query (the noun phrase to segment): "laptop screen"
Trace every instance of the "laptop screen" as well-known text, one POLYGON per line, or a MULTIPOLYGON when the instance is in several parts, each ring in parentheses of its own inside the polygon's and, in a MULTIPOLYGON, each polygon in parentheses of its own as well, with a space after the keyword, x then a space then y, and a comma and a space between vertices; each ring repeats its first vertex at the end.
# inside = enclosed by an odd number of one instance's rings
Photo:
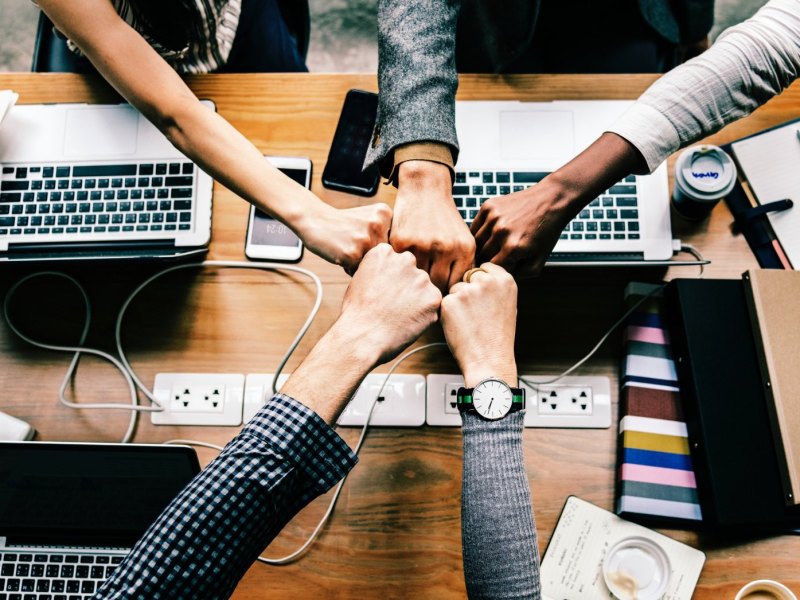
POLYGON ((22 442, 18 443, 0 443, 0 537, 5 536, 8 545, 50 545, 130 547, 141 537, 148 527, 176 495, 199 471, 197 456, 192 448, 158 445, 85 444, 22 442))

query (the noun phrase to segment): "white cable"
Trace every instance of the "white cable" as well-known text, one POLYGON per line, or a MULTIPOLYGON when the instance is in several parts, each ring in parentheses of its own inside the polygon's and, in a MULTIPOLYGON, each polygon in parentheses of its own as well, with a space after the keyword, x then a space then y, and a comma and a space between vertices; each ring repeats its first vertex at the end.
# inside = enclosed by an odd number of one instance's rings
POLYGON ((20 338, 33 346, 49 350, 74 353, 59 390, 58 397, 60 403, 70 408, 85 409, 120 409, 132 411, 128 427, 122 439, 123 443, 130 442, 134 433, 136 422, 136 418, 139 412, 150 412, 162 410, 157 402, 157 407, 138 406, 138 399, 133 381, 131 376, 117 358, 103 351, 83 346, 89 331, 91 316, 91 306, 87 293, 78 281, 67 274, 55 271, 43 271, 25 276, 13 285, 8 291, 3 304, 3 314, 9 328, 20 338), (22 333, 15 325, 9 315, 9 306, 12 298, 18 288, 26 282, 36 278, 47 276, 59 277, 65 279, 75 285, 83 298, 85 309, 85 318, 83 328, 77 346, 57 345, 37 341, 22 333), (65 397, 65 391, 73 377, 79 360, 82 353, 94 355, 111 362, 122 374, 127 384, 131 400, 131 406, 113 403, 78 403, 72 402, 65 397))
POLYGON ((185 445, 202 447, 211 449, 216 450, 221 453, 224 447, 206 442, 187 439, 173 439, 162 442, 163 445, 185 445))
POLYGON ((690 244, 682 243, 680 249, 680 251, 689 253, 695 257, 699 261, 701 261, 699 265, 700 270, 699 273, 698 278, 703 278, 704 273, 704 269, 706 262, 704 258, 697 248, 690 244))
POLYGON ((275 390, 277 378, 306 333, 317 314, 322 303, 323 293, 322 283, 316 274, 309 270, 297 266, 274 263, 262 263, 258 264, 241 261, 204 261, 199 263, 191 263, 176 265, 160 271, 143 282, 126 298, 117 316, 115 330, 115 340, 119 359, 103 351, 83 346, 89 330, 91 315, 90 301, 85 290, 77 280, 66 274, 55 271, 38 272, 27 276, 15 283, 9 290, 4 300, 3 311, 5 319, 9 327, 18 337, 34 346, 50 350, 70 352, 74 354, 59 391, 59 401, 67 407, 77 409, 110 409, 131 411, 131 418, 122 442, 130 442, 133 437, 139 412, 158 412, 164 410, 151 391, 139 379, 127 359, 122 347, 121 334, 123 318, 130 304, 139 293, 152 282, 164 275, 180 269, 204 267, 220 267, 295 272, 309 277, 315 285, 316 291, 315 302, 305 322, 280 362, 273 383, 273 390, 275 390), (82 333, 77 346, 62 346, 37 341, 22 333, 14 324, 9 315, 9 306, 13 296, 21 285, 35 277, 52 276, 66 279, 76 286, 82 295, 85 307, 85 320, 82 333), (74 375, 81 353, 91 354, 109 361, 117 368, 126 380, 131 398, 131 405, 111 403, 77 403, 67 400, 64 394, 70 381, 74 375), (137 387, 155 406, 138 406, 137 387))
MULTIPOLYGON (((533 380, 520 376, 519 379, 532 388, 537 390, 539 385, 544 385, 554 383, 570 374, 581 366, 594 355, 613 332, 644 302, 664 289, 667 284, 663 284, 654 288, 647 294, 640 299, 623 314, 604 334, 593 348, 581 359, 562 373, 552 378, 544 380, 533 380)), ((682 244, 680 249, 691 254, 700 261, 706 262, 701 253, 693 246, 689 244, 682 244)), ((700 271, 699 278, 702 278, 704 270, 704 264, 700 264, 700 271)))
MULTIPOLYGON (((316 539, 331 515, 337 502, 347 478, 346 474, 337 486, 326 511, 304 544, 291 554, 278 558, 270 558, 263 556, 256 558, 260 562, 275 566, 279 566, 289 564, 304 554, 316 539)), ((442 346, 447 344, 443 342, 435 342, 418 347, 405 353, 397 359, 387 373, 371 405, 359 438, 354 450, 354 454, 358 455, 363 444, 373 412, 389 379, 400 364, 412 355, 435 346, 442 346)))
POLYGON ((663 284, 654 288, 648 293, 636 302, 607 330, 596 344, 584 357, 560 374, 550 379, 533 381, 520 375, 519 379, 532 388, 537 390, 539 385, 550 384, 555 382, 565 377, 577 369, 593 356, 608 338, 617 328, 620 325, 643 303, 651 297, 665 288, 667 284, 663 284))

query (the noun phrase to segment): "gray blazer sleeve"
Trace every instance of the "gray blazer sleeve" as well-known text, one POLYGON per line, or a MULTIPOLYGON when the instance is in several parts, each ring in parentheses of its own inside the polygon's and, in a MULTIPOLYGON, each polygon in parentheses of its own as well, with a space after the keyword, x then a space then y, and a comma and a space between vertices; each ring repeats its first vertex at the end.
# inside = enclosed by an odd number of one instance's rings
POLYGON ((377 163, 386 177, 393 165, 393 151, 397 146, 408 143, 430 141, 445 143, 450 146, 455 161, 458 149, 455 127, 455 95, 458 83, 455 61, 455 39, 460 0, 378 0, 379 81, 380 96, 377 120, 372 142, 366 157, 365 168, 377 163))

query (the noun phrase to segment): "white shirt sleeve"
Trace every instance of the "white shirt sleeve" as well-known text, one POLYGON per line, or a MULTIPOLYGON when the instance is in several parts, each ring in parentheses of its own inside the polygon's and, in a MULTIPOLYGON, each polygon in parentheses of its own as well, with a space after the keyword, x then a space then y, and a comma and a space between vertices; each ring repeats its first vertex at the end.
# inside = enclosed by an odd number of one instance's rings
POLYGON ((723 32, 712 47, 701 55, 672 70, 652 85, 608 130, 626 139, 640 151, 651 173, 674 151, 720 129, 725 125, 748 114, 780 92, 800 76, 800 0, 771 0, 750 19, 723 32))

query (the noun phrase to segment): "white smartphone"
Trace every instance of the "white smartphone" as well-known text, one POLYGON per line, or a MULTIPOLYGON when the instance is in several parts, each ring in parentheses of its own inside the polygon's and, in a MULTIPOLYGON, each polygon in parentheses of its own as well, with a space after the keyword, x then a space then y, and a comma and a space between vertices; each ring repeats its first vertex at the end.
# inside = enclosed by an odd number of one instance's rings
MULTIPOLYGON (((246 238, 245 253, 248 258, 260 260, 273 260, 291 262, 299 261, 303 251, 303 244, 297 235, 285 225, 255 207, 251 206, 246 238)), ((311 177, 311 162, 309 158, 295 157, 265 156, 275 167, 298 183, 309 189, 311 177)))

